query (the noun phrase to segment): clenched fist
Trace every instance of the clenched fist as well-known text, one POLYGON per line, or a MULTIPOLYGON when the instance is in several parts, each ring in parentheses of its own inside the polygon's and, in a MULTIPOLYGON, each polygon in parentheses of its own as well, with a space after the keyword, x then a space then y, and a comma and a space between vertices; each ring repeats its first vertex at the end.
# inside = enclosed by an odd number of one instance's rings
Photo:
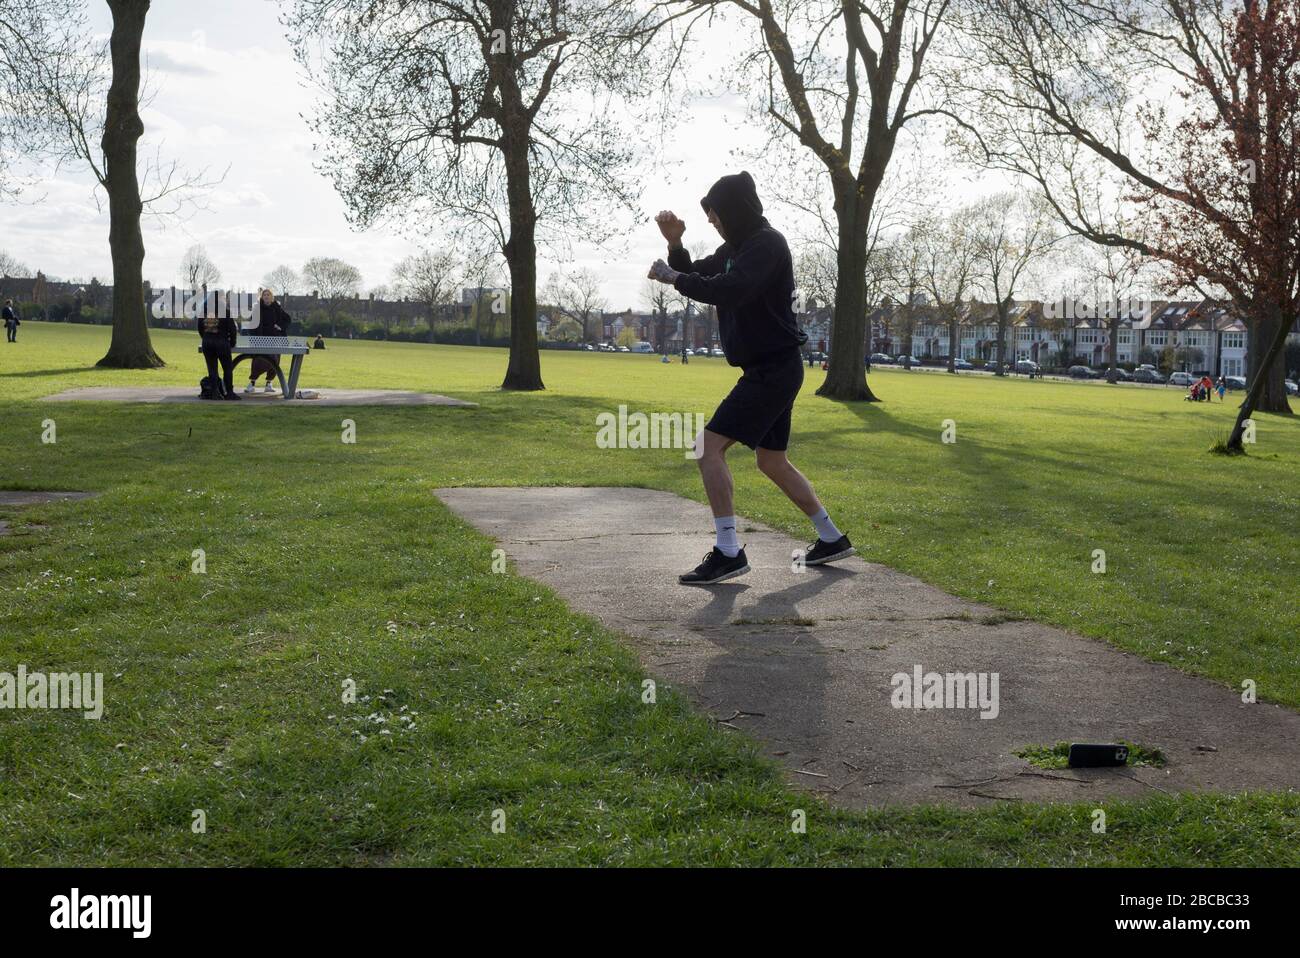
POLYGON ((669 245, 674 248, 680 246, 686 224, 671 211, 663 210, 656 215, 655 220, 669 245))
POLYGON ((671 268, 664 260, 660 259, 653 263, 647 275, 651 279, 669 285, 674 284, 679 273, 671 268))

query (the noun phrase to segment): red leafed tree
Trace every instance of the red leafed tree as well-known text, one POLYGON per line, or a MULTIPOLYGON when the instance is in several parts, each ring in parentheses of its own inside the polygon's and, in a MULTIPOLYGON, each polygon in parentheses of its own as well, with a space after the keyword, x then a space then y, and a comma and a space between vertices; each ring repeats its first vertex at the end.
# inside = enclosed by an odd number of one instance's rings
POLYGON ((1286 336, 1300 306, 1297 240, 1300 194, 1300 149, 1297 120, 1300 0, 969 0, 959 24, 974 45, 949 85, 950 117, 979 162, 1018 174, 1035 183, 1064 227, 1095 244, 1129 249, 1169 267, 1168 287, 1191 286, 1212 297, 1227 294, 1244 314, 1249 332, 1249 390, 1228 447, 1240 452, 1244 423, 1255 411, 1288 412, 1281 358, 1286 336), (1135 203, 1140 232, 1100 220, 1085 200, 1094 181, 1135 203))
MULTIPOLYGON (((1248 318, 1249 389, 1228 445, 1240 451, 1245 422, 1256 409, 1289 413, 1281 357, 1287 334, 1300 313, 1300 134, 1300 0, 1245 0, 1225 26, 1224 60, 1198 64, 1195 87, 1183 93, 1191 109, 1173 128, 1179 147, 1172 155, 1152 157, 1152 165, 1164 182, 1178 183, 1179 189, 1141 189, 1135 197, 1149 212, 1157 232, 1155 245, 1161 248, 1177 283, 1193 287, 1208 283, 1225 290, 1248 318)), ((1164 116, 1149 111, 1141 120, 1152 141, 1163 141, 1164 116)))

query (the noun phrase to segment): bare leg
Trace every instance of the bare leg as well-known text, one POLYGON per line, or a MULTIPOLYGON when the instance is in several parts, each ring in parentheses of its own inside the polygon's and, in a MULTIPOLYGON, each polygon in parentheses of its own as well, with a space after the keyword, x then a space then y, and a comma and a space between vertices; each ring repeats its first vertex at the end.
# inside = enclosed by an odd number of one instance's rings
POLYGON ((734 515, 733 494, 733 480, 725 459, 726 450, 736 441, 705 429, 696 441, 702 444, 702 451, 697 461, 713 516, 717 518, 734 515))
POLYGON ((758 468, 780 488, 787 497, 808 516, 812 516, 820 511, 822 506, 807 478, 788 460, 786 452, 760 448, 755 451, 758 468))

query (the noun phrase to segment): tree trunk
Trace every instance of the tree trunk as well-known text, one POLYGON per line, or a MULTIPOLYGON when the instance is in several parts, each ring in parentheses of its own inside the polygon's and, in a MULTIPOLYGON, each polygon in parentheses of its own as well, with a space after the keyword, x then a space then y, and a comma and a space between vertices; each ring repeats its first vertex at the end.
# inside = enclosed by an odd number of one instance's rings
POLYGON ((867 384, 865 371, 866 319, 865 299, 866 231, 869 208, 859 197, 856 181, 850 180, 847 185, 838 183, 836 190, 835 209, 838 225, 836 298, 831 328, 830 356, 825 380, 815 393, 828 398, 852 401, 879 401, 867 384))
POLYGON ((1009 327, 1010 298, 998 302, 998 320, 997 341, 995 350, 996 376, 1004 376, 1006 340, 1009 327))
MULTIPOLYGON (((958 341, 959 319, 958 314, 954 312, 953 316, 949 323, 948 328, 949 335, 947 371, 949 373, 956 374, 955 362, 958 345, 958 341)), ((953 308, 955 310, 961 308, 956 303, 953 308)))
POLYGON ((1118 335, 1120 324, 1119 311, 1117 307, 1115 317, 1111 321, 1109 325, 1108 361, 1109 365, 1107 376, 1107 382, 1113 384, 1117 383, 1118 341, 1118 335))
POLYGON ((1253 403, 1254 411, 1287 413, 1291 412, 1285 387, 1285 373, 1281 356, 1290 320, 1283 322, 1283 310, 1265 307, 1257 312, 1249 326, 1247 359, 1248 363, 1248 374, 1252 394, 1257 380, 1262 381, 1259 396, 1253 403), (1281 344, 1275 350, 1272 345, 1279 340, 1281 344))
POLYGON ((1274 307, 1270 309, 1267 315, 1261 313, 1251 324, 1248 358, 1252 370, 1246 398, 1243 402, 1227 444, 1228 451, 1244 453, 1243 438, 1246 422, 1257 411, 1291 413, 1283 385, 1280 408, 1266 408, 1263 403, 1272 378, 1282 379, 1282 364, 1281 359, 1292 320, 1289 316, 1284 320, 1282 310, 1274 307), (1271 328, 1272 338, 1266 343, 1259 343, 1255 331, 1264 328, 1271 328), (1258 346, 1264 347, 1261 352, 1255 353, 1258 346), (1258 364, 1253 357, 1259 355, 1258 364))
POLYGON ((510 234, 504 250, 510 274, 510 313, 511 331, 508 369, 501 388, 512 390, 541 390, 545 388, 541 378, 536 319, 536 253, 535 232, 536 214, 531 193, 526 121, 512 118, 506 125, 505 148, 510 234))
POLYGON ((112 79, 107 98, 104 132, 101 143, 105 164, 105 189, 108 195, 110 218, 109 242, 114 276, 113 305, 113 329, 109 351, 96 365, 114 368, 158 368, 165 364, 151 347, 143 289, 143 261, 145 253, 140 224, 142 207, 137 171, 137 143, 144 130, 139 114, 140 52, 149 0, 108 0, 113 20, 110 44, 112 67, 112 79))

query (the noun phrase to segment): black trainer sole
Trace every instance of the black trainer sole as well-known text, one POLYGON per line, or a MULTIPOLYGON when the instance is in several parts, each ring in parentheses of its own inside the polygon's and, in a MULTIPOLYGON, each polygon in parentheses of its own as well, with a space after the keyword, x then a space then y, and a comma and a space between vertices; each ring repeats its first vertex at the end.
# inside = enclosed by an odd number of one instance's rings
POLYGON ((691 586, 702 586, 716 584, 733 578, 738 577, 751 571, 751 567, 747 563, 744 567, 730 571, 712 579, 704 580, 695 580, 687 581, 679 578, 679 584, 691 586))
POLYGON ((833 555, 805 562, 805 566, 817 566, 840 560, 850 556, 856 554, 856 547, 849 547, 848 549, 833 555))

